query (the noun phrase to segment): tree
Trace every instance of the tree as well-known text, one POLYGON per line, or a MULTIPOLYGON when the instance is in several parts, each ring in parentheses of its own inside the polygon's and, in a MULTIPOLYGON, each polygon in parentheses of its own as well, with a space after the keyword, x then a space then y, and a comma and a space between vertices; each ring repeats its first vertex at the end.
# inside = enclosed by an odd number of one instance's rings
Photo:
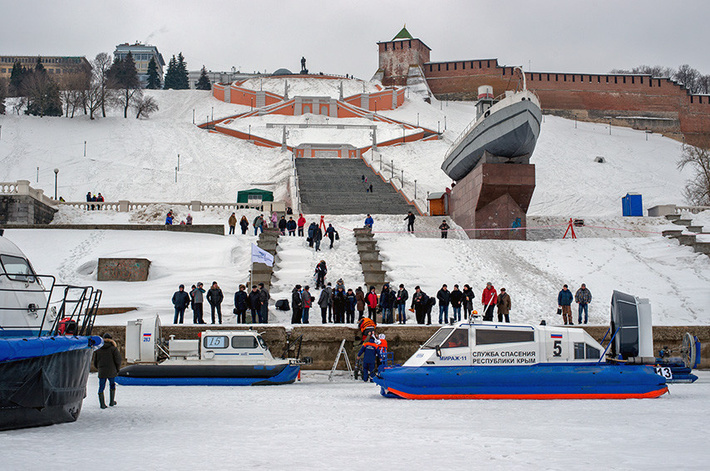
POLYGON ((22 81, 22 96, 27 97, 27 105, 26 114, 41 116, 62 116, 62 105, 59 87, 49 76, 41 61, 39 56, 34 71, 25 75, 22 81))
POLYGON ((5 114, 5 104, 4 102, 7 95, 7 87, 6 80, 4 79, 0 79, 0 114, 5 114))
POLYGON ((123 108, 124 114, 124 118, 127 118, 127 111, 132 105, 134 99, 142 95, 140 83, 134 61, 130 51, 124 59, 115 58, 114 62, 108 72, 108 87, 117 91, 115 99, 116 103, 123 108))
POLYGON ((674 80, 684 86, 692 93, 697 93, 698 85, 698 80, 701 76, 698 70, 694 69, 689 64, 685 64, 680 66, 678 70, 673 77, 674 80))
POLYGON ((133 107, 136 112, 136 119, 143 117, 148 118, 150 114, 158 110, 159 108, 157 103, 154 98, 149 96, 147 97, 141 95, 134 100, 133 107))
POLYGON ((61 96, 65 107, 65 116, 73 118, 76 110, 79 108, 83 108, 86 115, 88 113, 86 101, 86 92, 90 85, 89 83, 91 78, 91 74, 74 74, 70 75, 65 75, 60 81, 61 96))
POLYGON ((12 68, 9 86, 9 96, 17 97, 21 96, 22 90, 22 82, 28 71, 23 67, 19 61, 18 61, 13 64, 13 68, 12 68))
POLYGON ((207 71, 204 65, 203 65, 199 79, 196 85, 196 89, 201 90, 211 90, 211 83, 208 77, 207 72, 207 71))
POLYGON ((157 68, 157 64, 154 58, 151 58, 148 65, 148 76, 147 89, 160 89, 161 87, 160 79, 157 68))
POLYGON ((706 143, 705 145, 696 147, 685 144, 683 146, 683 152, 677 166, 681 170, 687 166, 689 166, 694 170, 695 174, 693 178, 686 182, 686 186, 683 192, 684 196, 691 205, 706 206, 710 205, 710 143, 706 143))
POLYGON ((177 64, 175 78, 175 89, 190 89, 189 80, 187 68, 187 65, 181 52, 179 52, 177 60, 177 64))
POLYGON ((175 89, 175 77, 177 65, 177 61, 174 55, 173 55, 168 64, 166 72, 164 76, 164 81, 163 88, 167 90, 168 89, 175 89))
POLYGON ((98 105, 101 109, 103 118, 106 118, 106 105, 112 101, 112 91, 108 86, 108 71, 110 70, 112 63, 111 55, 107 53, 99 53, 97 55, 92 63, 92 82, 95 80, 99 87, 99 100, 98 105))

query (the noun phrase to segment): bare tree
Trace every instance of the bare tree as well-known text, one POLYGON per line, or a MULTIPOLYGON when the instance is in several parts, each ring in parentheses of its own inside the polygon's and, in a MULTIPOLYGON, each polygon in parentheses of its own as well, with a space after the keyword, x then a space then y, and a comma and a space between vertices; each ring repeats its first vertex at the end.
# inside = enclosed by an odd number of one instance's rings
POLYGON ((106 106, 111 100, 110 96, 111 92, 108 86, 108 72, 112 64, 112 59, 110 54, 104 53, 99 53, 92 62, 92 72, 93 76, 92 80, 97 82, 99 87, 99 105, 101 109, 103 117, 106 117, 106 106))
POLYGON ((683 191, 684 196, 690 204, 702 206, 710 206, 710 148, 707 144, 699 147, 687 145, 683 145, 683 152, 677 165, 680 170, 689 165, 695 173, 694 177, 686 183, 686 187, 683 191))
POLYGON ((698 71, 687 64, 685 64, 680 66, 678 70, 673 77, 675 81, 683 85, 692 93, 697 93, 697 83, 701 75, 698 71))
POLYGON ((133 103, 133 107, 136 112, 136 119, 143 117, 148 118, 150 114, 158 110, 159 108, 157 103, 153 97, 140 95, 135 99, 133 103))
POLYGON ((104 98, 105 91, 100 82, 94 76, 83 94, 85 98, 84 102, 89 115, 90 120, 93 120, 95 114, 104 104, 104 98))
POLYGON ((4 78, 0 78, 0 114, 5 114, 5 99, 7 95, 7 82, 4 78))
POLYGON ((89 87, 90 75, 74 75, 63 78, 60 84, 61 95, 65 108, 65 116, 69 117, 71 111, 71 118, 73 118, 76 110, 79 108, 84 108, 86 115, 86 105, 85 101, 86 97, 86 91, 89 87))

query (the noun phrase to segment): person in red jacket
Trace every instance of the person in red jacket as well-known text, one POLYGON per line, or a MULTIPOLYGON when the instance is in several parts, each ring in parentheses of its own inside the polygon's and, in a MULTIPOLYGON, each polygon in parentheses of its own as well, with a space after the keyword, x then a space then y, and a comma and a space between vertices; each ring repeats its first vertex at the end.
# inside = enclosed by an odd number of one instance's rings
POLYGON ((494 308, 497 304, 497 293, 491 282, 488 282, 482 294, 482 303, 484 307, 484 314, 483 321, 493 321, 494 308))
POLYGON ((369 292, 366 297, 366 302, 368 309, 368 317, 371 319, 376 320, 376 312, 378 305, 378 298, 375 286, 371 286, 369 292))
POLYGON ((298 235, 299 236, 303 237, 304 235, 304 227, 306 223, 306 220, 303 214, 299 214, 299 217, 297 221, 298 235))

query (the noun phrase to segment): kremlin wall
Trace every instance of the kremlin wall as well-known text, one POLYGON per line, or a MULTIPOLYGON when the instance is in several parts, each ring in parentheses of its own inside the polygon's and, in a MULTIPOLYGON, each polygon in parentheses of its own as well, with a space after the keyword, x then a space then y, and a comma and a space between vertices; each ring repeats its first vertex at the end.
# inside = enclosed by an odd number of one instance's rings
MULTIPOLYGON (((623 74, 584 74, 564 72, 525 72, 527 87, 538 95, 544 112, 576 119, 603 122, 657 132, 695 144, 701 144, 710 140, 710 95, 693 95, 686 88, 667 78, 658 78, 647 75, 623 74)), ((444 62, 430 62, 431 49, 420 39, 412 38, 405 27, 393 40, 379 43, 379 69, 376 75, 385 86, 406 85, 408 77, 415 76, 409 68, 420 68, 433 95, 438 99, 459 100, 476 100, 479 85, 492 85, 496 97, 505 91, 519 87, 520 73, 514 67, 501 65, 494 58, 444 62)))

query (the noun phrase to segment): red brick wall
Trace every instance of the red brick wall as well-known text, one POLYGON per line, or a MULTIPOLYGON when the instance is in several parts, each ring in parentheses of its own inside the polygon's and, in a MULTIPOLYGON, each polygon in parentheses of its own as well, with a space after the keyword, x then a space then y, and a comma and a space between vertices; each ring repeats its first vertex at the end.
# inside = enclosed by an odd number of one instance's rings
MULTIPOLYGON (((643 126, 670 133, 682 132, 689 142, 696 142, 710 136, 710 97, 706 95, 692 95, 683 87, 667 79, 652 78, 647 75, 583 74, 526 72, 527 87, 538 95, 543 108, 546 112, 574 115, 581 119, 606 120, 609 116, 620 117, 650 116, 666 119, 653 123, 647 121, 643 126)), ((495 59, 427 63, 422 66, 431 91, 439 98, 468 100, 476 98, 479 85, 492 85, 496 96, 507 90, 518 88, 520 84, 520 74, 511 67, 500 67, 495 59)), ((621 124, 638 126, 638 120, 624 119, 621 124)))

